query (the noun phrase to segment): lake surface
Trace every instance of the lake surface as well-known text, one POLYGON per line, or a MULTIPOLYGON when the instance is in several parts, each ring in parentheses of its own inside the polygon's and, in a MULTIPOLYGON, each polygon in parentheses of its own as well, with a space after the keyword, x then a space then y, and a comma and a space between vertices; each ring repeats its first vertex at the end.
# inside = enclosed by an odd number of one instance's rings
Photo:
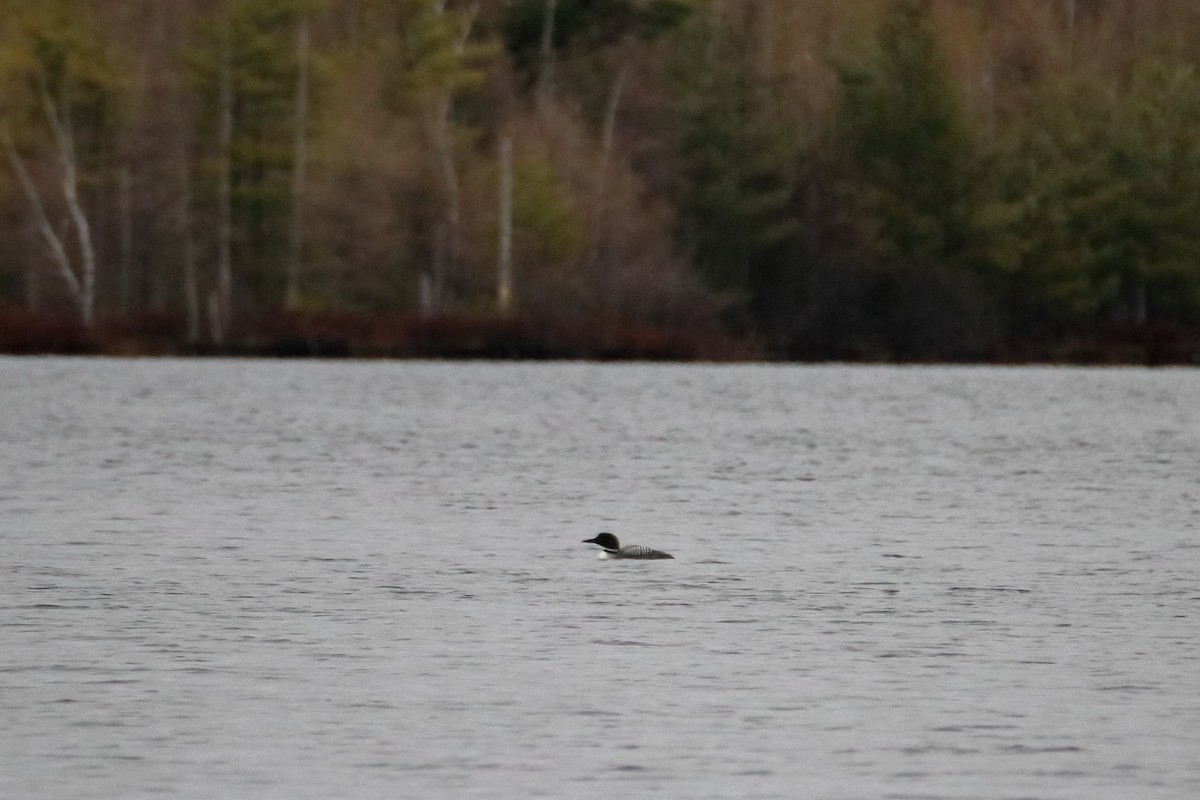
POLYGON ((796 798, 1197 798, 1200 786, 1200 371, 1142 370, 32 359, 0 359, 0 791, 3 798, 796 798), (676 554, 675 561, 602 561, 584 540, 601 530, 676 554))

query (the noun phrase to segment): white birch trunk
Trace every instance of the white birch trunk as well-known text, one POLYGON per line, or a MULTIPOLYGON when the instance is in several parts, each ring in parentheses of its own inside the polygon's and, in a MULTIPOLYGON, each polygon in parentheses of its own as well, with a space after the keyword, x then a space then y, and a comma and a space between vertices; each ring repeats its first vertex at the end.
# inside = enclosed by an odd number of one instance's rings
POLYGON ((91 327, 94 321, 96 267, 90 225, 78 196, 77 163, 70 120, 64 109, 63 118, 59 118, 47 88, 43 85, 42 94, 47 116, 50 121, 56 143, 62 176, 62 188, 68 211, 75 229, 81 263, 80 276, 82 315, 85 326, 91 327))
POLYGON ((53 137, 60 174, 62 192, 71 225, 75 232, 80 263, 78 267, 74 266, 62 238, 50 222, 39 192, 28 172, 7 130, 2 133, 9 161, 31 206, 39 230, 50 249, 56 267, 78 309, 85 327, 91 328, 94 322, 96 270, 95 257, 90 225, 78 194, 77 162, 70 119, 64 108, 60 114, 43 77, 39 80, 40 99, 53 137))
POLYGON ((87 320, 86 305, 81 282, 76 274, 65 246, 50 221, 40 195, 15 147, 7 128, 3 133, 4 145, 11 165, 31 207, 38 230, 48 247, 55 265, 83 319, 87 320))
POLYGON ((39 82, 43 107, 55 141, 61 177, 63 195, 76 235, 80 258, 79 277, 81 313, 85 326, 91 327, 94 321, 95 291, 95 253, 92 241, 90 225, 78 195, 77 158, 74 149, 73 133, 70 118, 65 107, 60 115, 44 79, 39 82))

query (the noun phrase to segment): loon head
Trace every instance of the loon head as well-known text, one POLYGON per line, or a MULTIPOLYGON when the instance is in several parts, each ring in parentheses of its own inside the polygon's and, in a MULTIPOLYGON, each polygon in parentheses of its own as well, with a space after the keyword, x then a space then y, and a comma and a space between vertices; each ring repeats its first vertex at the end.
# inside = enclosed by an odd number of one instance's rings
POLYGON ((615 551, 620 549, 619 540, 614 534, 607 532, 601 532, 593 538, 588 540, 584 540, 584 543, 593 543, 598 545, 609 551, 615 551))

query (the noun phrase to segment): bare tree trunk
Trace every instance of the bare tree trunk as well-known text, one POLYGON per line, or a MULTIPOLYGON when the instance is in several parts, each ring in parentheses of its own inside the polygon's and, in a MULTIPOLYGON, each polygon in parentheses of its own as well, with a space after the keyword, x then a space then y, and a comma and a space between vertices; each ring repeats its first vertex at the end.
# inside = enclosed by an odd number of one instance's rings
MULTIPOLYGON (((233 279, 232 274, 232 149, 233 127, 233 69, 231 0, 225 0, 219 94, 219 157, 220 167, 218 192, 217 269, 217 293, 215 298, 219 308, 215 317, 211 312, 213 298, 210 296, 210 320, 223 326, 228 324, 232 314, 233 279)), ((224 328, 218 332, 214 328, 214 340, 223 340, 224 328)))
POLYGON ((1147 281, 1144 275, 1139 275, 1136 280, 1137 282, 1134 290, 1133 307, 1133 320, 1136 325, 1143 327, 1147 325, 1149 319, 1148 302, 1147 281))
POLYGON ((92 241, 90 225, 81 204, 78 194, 77 164, 70 118, 64 107, 61 120, 44 81, 42 87, 42 98, 55 140, 62 174, 62 189, 68 212, 75 228, 81 262, 80 275, 82 313, 84 325, 90 328, 94 321, 95 291, 95 253, 92 241))
POLYGON ((499 246, 497 289, 497 303, 500 313, 506 313, 511 309, 513 290, 512 259, 512 204, 513 182, 512 159, 512 138, 506 134, 500 140, 500 179, 499 246))
POLYGON ((131 174, 129 166, 125 163, 120 170, 118 180, 119 242, 119 309, 122 314, 129 314, 132 305, 133 263, 132 198, 131 174))
POLYGON ((210 339, 214 344, 219 346, 225 344, 225 335, 226 323, 222 318, 221 304, 217 291, 214 290, 209 293, 207 302, 210 331, 210 339))
POLYGON ((606 205, 607 181, 614 146, 616 121, 628 72, 628 65, 624 63, 619 69, 609 93, 602 129, 600 148, 593 198, 592 246, 588 261, 595 263, 600 257, 603 243, 606 205))
POLYGON ((44 76, 40 76, 40 93, 45 114, 50 125, 55 142, 61 175, 62 190, 68 213, 75 229, 81 261, 79 279, 81 314, 85 326, 91 327, 94 320, 95 290, 95 253, 92 241, 90 225, 78 195, 77 159, 74 149, 73 132, 69 114, 64 106, 61 115, 52 98, 44 76))
POLYGON ((418 280, 418 294, 420 311, 422 316, 427 317, 431 315, 437 305, 434 297, 433 280, 429 271, 420 273, 418 280))
POLYGON ((50 250, 52 257, 60 275, 66 284, 85 324, 89 324, 89 315, 83 286, 72 265, 64 243, 50 221, 38 190, 28 173, 7 129, 3 133, 5 148, 11 165, 31 206, 38 229, 50 250))
MULTIPOLYGON (((461 250, 461 193, 451 133, 451 120, 453 113, 453 97, 451 87, 446 86, 434 108, 433 115, 428 124, 435 151, 435 155, 446 193, 446 214, 447 238, 444 267, 434 264, 433 289, 436 304, 445 295, 447 272, 457 273, 461 250)), ((455 45, 455 51, 459 56, 465 49, 481 3, 475 2, 469 8, 461 34, 455 45)), ((444 13, 444 3, 439 3, 436 8, 438 13, 444 13)))
POLYGON ((295 98, 294 159, 292 181, 292 213, 285 304, 289 310, 296 310, 300 304, 299 275, 303 236, 303 205, 307 165, 307 125, 309 98, 309 52, 311 47, 309 18, 307 14, 303 14, 299 23, 297 33, 297 53, 298 69, 295 98))
POLYGON ((178 220, 180 237, 182 241, 183 273, 183 284, 186 311, 188 343, 193 344, 200 340, 201 320, 200 297, 196 258, 195 238, 192 214, 192 188, 187 146, 181 134, 180 141, 180 174, 182 187, 178 220))
POLYGON ((461 195, 456 163, 451 142, 449 117, 451 102, 448 98, 440 105, 432 127, 433 140, 438 167, 441 173, 445 194, 445 209, 444 232, 441 237, 442 258, 435 258, 433 277, 435 306, 446 291, 447 273, 457 272, 460 250, 461 228, 461 195))
POLYGON ((535 107, 540 113, 545 111, 552 87, 554 60, 554 34, 557 0, 545 0, 545 5, 539 61, 539 69, 535 94, 535 107))
POLYGON ((435 226, 433 237, 431 263, 431 269, 421 274, 420 288, 422 313, 427 316, 440 310, 442 302, 441 292, 442 288, 441 282, 446 271, 447 225, 445 221, 440 221, 435 226))
POLYGON ((60 111, 56 105, 43 76, 39 76, 40 99, 53 136, 60 173, 62 192, 71 224, 75 231, 81 263, 76 271, 60 235, 53 227, 47 215, 39 193, 24 165, 7 130, 2 133, 10 162, 32 207, 40 231, 50 249, 58 269, 79 309, 82 322, 89 328, 94 324, 96 270, 95 255, 90 225, 78 194, 77 158, 74 149, 73 133, 70 118, 65 107, 60 111))
POLYGON ((25 302, 28 309, 35 311, 40 307, 41 292, 39 272, 32 263, 26 265, 25 274, 25 302))

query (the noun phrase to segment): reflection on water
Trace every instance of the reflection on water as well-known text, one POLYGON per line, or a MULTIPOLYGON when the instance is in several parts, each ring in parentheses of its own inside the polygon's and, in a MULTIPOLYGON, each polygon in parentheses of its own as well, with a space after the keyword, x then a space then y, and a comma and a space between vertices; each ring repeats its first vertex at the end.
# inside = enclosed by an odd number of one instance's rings
POLYGON ((1188 371, 710 366, 207 362, 0 359, 0 679, 0 797, 610 797, 653 792, 691 798, 1035 797, 1192 797, 1200 795, 1200 543, 1200 374, 1188 371), (601 562, 582 540, 603 529, 675 553, 676 561, 601 562))

